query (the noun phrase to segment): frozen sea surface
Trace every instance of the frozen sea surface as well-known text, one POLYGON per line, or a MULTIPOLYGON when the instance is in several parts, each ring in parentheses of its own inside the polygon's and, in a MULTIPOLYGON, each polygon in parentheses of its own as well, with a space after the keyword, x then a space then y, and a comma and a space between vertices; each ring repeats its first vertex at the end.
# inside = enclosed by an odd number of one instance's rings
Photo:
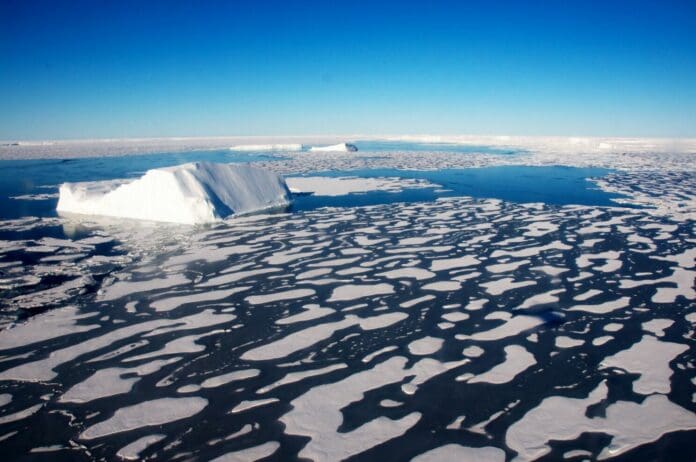
MULTIPOLYGON (((0 290, 4 327, 0 334, 0 447, 9 460, 75 460, 152 458, 156 460, 537 460, 692 460, 696 421, 696 334, 694 158, 674 153, 575 156, 567 160, 546 153, 361 152, 348 154, 201 152, 176 155, 187 162, 202 154, 208 160, 249 161, 288 175, 331 173, 373 178, 403 177, 381 182, 393 191, 352 194, 341 204, 319 203, 286 213, 241 217, 202 228, 96 219, 65 219, 50 213, 51 187, 65 180, 127 177, 147 169, 150 156, 80 160, 37 164, 40 175, 1 170, 13 183, 0 223, 0 290), (572 176, 556 177, 549 165, 613 169, 609 172, 565 169, 572 176), (544 179, 551 189, 560 177, 556 196, 530 196, 544 179), (399 189, 400 180, 425 180, 439 186, 399 189), (602 204, 568 199, 574 194, 596 194, 602 204), (373 194, 386 195, 378 204, 361 206, 358 201, 373 194), (24 199, 9 199, 24 178, 24 199), (420 192, 433 196, 399 200, 400 195, 420 192), (529 167, 547 173, 526 178, 529 167)), ((161 162, 180 163, 162 154, 161 162)))

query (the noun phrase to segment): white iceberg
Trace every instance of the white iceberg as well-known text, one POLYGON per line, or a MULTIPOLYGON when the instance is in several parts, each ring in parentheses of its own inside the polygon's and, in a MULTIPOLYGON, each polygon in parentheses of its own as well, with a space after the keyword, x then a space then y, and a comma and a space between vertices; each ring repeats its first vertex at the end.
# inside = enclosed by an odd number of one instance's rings
POLYGON ((249 152, 260 151, 299 151, 303 150, 303 144, 245 144, 243 145, 239 145, 231 146, 228 150, 235 151, 249 152))
POLYGON ((309 151, 316 152, 355 152, 359 150, 355 145, 347 143, 341 143, 339 144, 329 146, 311 147, 309 151))
POLYGON ((197 162, 170 167, 149 170, 141 177, 131 181, 123 180, 74 183, 65 183, 60 187, 57 211, 62 212, 189 224, 207 223, 217 221, 233 214, 245 214, 287 206, 290 201, 290 194, 284 179, 273 172, 245 165, 197 162))

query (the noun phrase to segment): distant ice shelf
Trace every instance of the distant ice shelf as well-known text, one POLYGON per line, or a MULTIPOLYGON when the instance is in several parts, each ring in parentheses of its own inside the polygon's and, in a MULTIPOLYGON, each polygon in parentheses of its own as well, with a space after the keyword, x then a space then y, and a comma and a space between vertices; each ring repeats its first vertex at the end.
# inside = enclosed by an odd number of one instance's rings
POLYGON ((125 218, 186 224, 194 224, 214 222, 234 214, 246 214, 286 206, 290 201, 290 193, 284 179, 275 173, 259 168, 243 165, 197 162, 170 167, 149 170, 140 178, 133 180, 120 180, 74 183, 65 183, 60 187, 57 211, 71 213, 125 218))
POLYGON ((347 143, 341 143, 336 145, 324 146, 319 146, 311 147, 309 151, 316 152, 355 152, 359 150, 355 145, 347 143))
POLYGON ((254 152, 259 151, 302 151, 305 147, 301 144, 245 144, 243 145, 236 145, 229 148, 232 151, 254 152))

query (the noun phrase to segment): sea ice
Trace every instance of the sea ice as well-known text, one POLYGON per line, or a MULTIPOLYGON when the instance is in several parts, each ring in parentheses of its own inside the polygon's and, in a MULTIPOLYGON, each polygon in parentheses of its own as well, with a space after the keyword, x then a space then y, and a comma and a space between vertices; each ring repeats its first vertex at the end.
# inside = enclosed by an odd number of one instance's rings
POLYGON ((342 460, 402 435, 420 420, 421 414, 415 411, 396 420, 382 416, 376 418, 348 432, 338 432, 343 420, 342 409, 350 403, 362 400, 366 392, 401 380, 413 370, 405 369, 408 360, 402 357, 394 357, 367 370, 358 372, 339 381, 320 385, 311 389, 291 402, 292 409, 279 419, 285 426, 285 432, 290 435, 299 435, 311 437, 309 441, 299 453, 300 457, 318 460, 342 460))
POLYGON ((467 447, 457 444, 449 444, 430 450, 411 459, 411 462, 427 462, 450 461, 466 461, 489 462, 501 462, 505 460, 505 454, 503 450, 491 446, 481 447, 467 447))
POLYGON ((518 375, 536 363, 535 357, 523 347, 518 345, 509 345, 504 348, 506 359, 501 363, 497 365, 488 371, 480 374, 468 381, 468 383, 483 383, 502 384, 512 381, 518 375))
POLYGON ((260 445, 225 454, 212 460, 211 462, 244 462, 254 460, 254 461, 266 458, 272 455, 280 446, 279 442, 272 441, 260 445))
POLYGON ((518 453, 516 460, 535 460, 551 452, 550 442, 575 439, 585 432, 602 432, 613 436, 610 443, 599 455, 598 460, 602 460, 617 456, 639 446, 656 440, 666 433, 696 429, 696 419, 691 412, 671 402, 663 395, 654 395, 647 397, 641 404, 625 401, 617 401, 608 406, 602 415, 587 417, 586 408, 607 398, 607 385, 603 381, 585 398, 572 398, 561 396, 547 397, 536 407, 527 412, 521 419, 509 427, 505 438, 507 446, 518 453))
POLYGON ((604 367, 617 367, 633 373, 639 373, 640 377, 633 383, 634 392, 642 394, 661 393, 669 393, 671 389, 670 377, 674 374, 668 363, 689 349, 687 345, 660 341, 651 336, 644 336, 641 341, 633 345, 628 349, 620 351, 614 355, 606 358, 601 362, 604 367))
POLYGON ((137 404, 119 409, 108 419, 95 424, 89 427, 80 435, 81 439, 88 440, 148 426, 158 426, 190 417, 202 411, 209 404, 206 399, 198 397, 187 397, 185 398, 162 398, 137 404))
POLYGON ((142 437, 122 448, 117 452, 117 456, 124 460, 141 460, 140 453, 152 445, 167 437, 166 435, 158 434, 153 434, 142 437))
POLYGON ((441 349, 443 344, 445 340, 428 336, 413 341, 408 344, 408 349, 411 354, 419 356, 428 355, 434 354, 441 349))
POLYGON ((298 382, 304 379, 326 374, 338 370, 349 367, 346 364, 340 363, 321 368, 288 373, 276 382, 257 390, 257 394, 264 394, 278 387, 298 382))
POLYGON ((379 283, 381 284, 367 285, 348 284, 337 287, 333 290, 331 297, 327 301, 343 301, 352 300, 365 297, 378 295, 391 294, 395 292, 392 285, 385 283, 379 283))

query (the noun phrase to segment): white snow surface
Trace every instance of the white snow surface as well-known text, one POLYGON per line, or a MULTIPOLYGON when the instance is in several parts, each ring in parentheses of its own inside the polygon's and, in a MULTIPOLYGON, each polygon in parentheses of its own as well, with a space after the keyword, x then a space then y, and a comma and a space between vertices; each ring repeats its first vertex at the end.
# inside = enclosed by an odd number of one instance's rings
POLYGON ((140 178, 130 181, 120 180, 61 184, 57 211, 64 212, 186 224, 208 223, 218 221, 230 215, 246 214, 284 206, 290 202, 289 190, 282 177, 270 171, 245 165, 197 162, 149 170, 140 178))

